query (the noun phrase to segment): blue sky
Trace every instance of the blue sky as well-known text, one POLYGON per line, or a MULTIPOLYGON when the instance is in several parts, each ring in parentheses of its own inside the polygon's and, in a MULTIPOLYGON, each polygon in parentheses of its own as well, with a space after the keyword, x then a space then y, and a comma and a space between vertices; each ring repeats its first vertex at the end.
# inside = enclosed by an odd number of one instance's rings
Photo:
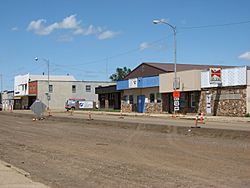
POLYGON ((35 74, 41 74, 48 71, 46 65, 42 59, 50 59, 51 74, 58 75, 73 75, 80 80, 107 80, 117 67, 128 67, 132 69, 144 62, 173 62, 173 31, 166 25, 154 25, 151 20, 158 19, 164 19, 171 24, 177 26, 177 63, 197 64, 250 65, 250 0, 244 0, 116 0, 0 0, 0 7, 0 67, 0 72, 3 76, 3 89, 13 89, 13 80, 15 75, 30 73, 35 74), (34 61, 35 56, 40 58, 39 62, 34 61))

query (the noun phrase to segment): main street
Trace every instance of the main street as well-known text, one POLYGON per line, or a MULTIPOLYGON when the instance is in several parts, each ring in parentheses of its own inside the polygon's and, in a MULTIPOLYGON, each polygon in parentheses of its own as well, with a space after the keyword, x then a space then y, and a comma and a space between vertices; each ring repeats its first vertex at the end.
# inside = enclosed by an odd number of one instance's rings
MULTIPOLYGON (((73 118, 54 117, 40 121, 33 121, 30 115, 22 114, 0 113, 0 159, 30 173, 32 179, 53 187, 159 187, 250 187, 250 140, 248 131, 243 131, 212 129, 191 129, 187 127, 181 127, 185 124, 184 120, 176 121, 174 125, 163 125, 156 123, 154 128, 152 122, 138 121, 126 117, 115 121, 100 119, 91 121, 73 118)), ((156 118, 155 122, 160 121, 156 118)))

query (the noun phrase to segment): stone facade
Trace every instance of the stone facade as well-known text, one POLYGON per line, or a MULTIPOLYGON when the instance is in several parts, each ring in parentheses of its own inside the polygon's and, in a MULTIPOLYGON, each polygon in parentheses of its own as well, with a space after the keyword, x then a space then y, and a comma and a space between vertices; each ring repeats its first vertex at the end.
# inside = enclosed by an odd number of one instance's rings
MULTIPOLYGON (((162 113, 163 111, 162 103, 145 103, 145 113, 162 113)), ((135 104, 129 104, 123 101, 121 104, 121 111, 125 113, 137 112, 137 105, 135 104)))
POLYGON ((162 107, 162 103, 146 103, 145 106, 145 113, 162 113, 163 109, 162 107))
POLYGON ((203 113, 207 114, 207 103, 206 98, 209 94, 211 97, 211 103, 210 101, 211 109, 211 115, 226 116, 245 116, 247 112, 247 104, 246 97, 247 93, 246 86, 242 86, 240 87, 223 87, 203 89, 201 92, 201 94, 199 106, 199 112, 203 112, 203 113))
POLYGON ((125 113, 131 113, 132 111, 132 104, 129 104, 123 101, 121 103, 121 111, 125 113))

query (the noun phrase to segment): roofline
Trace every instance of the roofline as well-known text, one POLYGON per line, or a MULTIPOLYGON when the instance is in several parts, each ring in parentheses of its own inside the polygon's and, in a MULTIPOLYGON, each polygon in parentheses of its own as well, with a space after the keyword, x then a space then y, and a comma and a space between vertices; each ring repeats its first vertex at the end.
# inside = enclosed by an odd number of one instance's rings
MULTIPOLYGON (((144 64, 149 65, 147 66, 153 67, 157 69, 165 72, 165 70, 158 68, 160 67, 155 67, 151 65, 150 66, 147 62, 143 62, 140 64, 130 72, 130 73, 126 75, 124 79, 125 79, 133 72, 137 69, 144 64)), ((163 63, 161 64, 165 64, 167 63, 163 63)), ((160 64, 160 63, 159 62, 159 64, 160 64)))
MULTIPOLYGON (((108 83, 112 84, 112 82, 115 86, 116 82, 102 81, 85 81, 81 80, 83 81, 79 80, 50 80, 50 82, 74 82, 89 83, 108 83)), ((38 81, 42 82, 46 82, 49 80, 31 80, 33 81, 29 81, 32 82, 38 81)))

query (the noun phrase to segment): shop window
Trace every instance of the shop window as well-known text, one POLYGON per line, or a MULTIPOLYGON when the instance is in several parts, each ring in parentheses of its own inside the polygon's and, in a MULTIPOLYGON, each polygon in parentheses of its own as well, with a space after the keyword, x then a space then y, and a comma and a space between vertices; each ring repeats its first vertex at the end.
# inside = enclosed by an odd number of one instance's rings
POLYGON ((111 93, 109 94, 108 95, 108 99, 110 100, 114 100, 114 95, 115 94, 111 93))
POLYGON ((194 108, 196 104, 196 99, 195 101, 196 97, 194 93, 192 93, 191 96, 191 107, 194 108))
POLYGON ((133 95, 129 95, 129 104, 134 104, 133 99, 133 95))
POLYGON ((91 92, 91 85, 86 85, 86 92, 91 92))
POLYGON ((49 92, 52 93, 53 91, 53 85, 49 85, 49 92))
POLYGON ((124 103, 125 102, 127 104, 129 104, 129 97, 126 95, 124 95, 122 99, 124 103))
POLYGON ((162 101, 162 94, 161 93, 157 93, 156 95, 157 103, 161 103, 162 101))
POLYGON ((72 93, 76 93, 76 85, 72 85, 72 93))
POLYGON ((150 103, 154 103, 155 99, 155 95, 156 94, 152 93, 150 95, 150 103))

